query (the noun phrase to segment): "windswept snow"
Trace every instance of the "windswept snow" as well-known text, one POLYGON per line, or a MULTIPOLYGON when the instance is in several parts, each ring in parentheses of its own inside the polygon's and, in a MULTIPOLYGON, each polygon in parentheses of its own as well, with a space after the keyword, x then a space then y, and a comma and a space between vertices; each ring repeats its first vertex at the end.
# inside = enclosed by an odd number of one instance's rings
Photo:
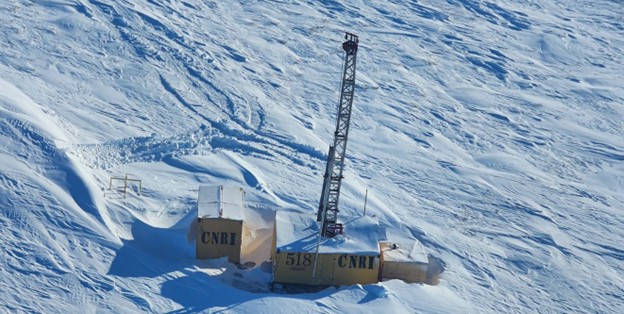
MULTIPOLYGON (((332 1, 6 0, 0 2, 0 227, 0 307, 10 312, 320 312, 505 312, 624 313, 624 81, 624 7, 619 1, 490 1, 476 0, 420 1, 332 1), (316 293, 280 294, 268 290, 269 275, 261 264, 243 271, 223 260, 195 261, 193 244, 186 240, 200 185, 234 185, 245 189, 245 203, 256 215, 257 239, 268 239, 271 229, 267 225, 274 210, 314 214, 319 201, 326 150, 333 134, 342 60, 341 42, 344 30, 360 35, 355 98, 340 206, 342 220, 362 215, 365 189, 369 189, 367 215, 376 217, 391 238, 416 239, 446 266, 439 286, 424 286, 395 280, 372 285, 331 288, 316 293), (114 188, 109 190, 109 177, 127 175, 142 180, 141 196, 134 186, 125 198, 114 188)), ((266 261, 270 253, 259 248, 253 258, 266 261)))

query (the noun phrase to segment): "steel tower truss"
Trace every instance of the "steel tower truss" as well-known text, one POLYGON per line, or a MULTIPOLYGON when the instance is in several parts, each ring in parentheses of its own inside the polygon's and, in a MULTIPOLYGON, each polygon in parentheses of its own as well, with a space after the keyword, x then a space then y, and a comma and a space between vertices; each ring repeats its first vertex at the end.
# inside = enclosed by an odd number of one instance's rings
POLYGON ((332 237, 338 233, 342 233, 343 228, 342 224, 337 223, 338 205, 343 174, 351 114, 355 83, 356 65, 356 60, 359 40, 357 36, 347 32, 345 36, 346 41, 342 45, 345 55, 343 70, 343 77, 341 87, 341 93, 333 144, 329 149, 328 157, 324 179, 323 188, 317 217, 317 221, 322 223, 322 235, 325 237, 332 237))

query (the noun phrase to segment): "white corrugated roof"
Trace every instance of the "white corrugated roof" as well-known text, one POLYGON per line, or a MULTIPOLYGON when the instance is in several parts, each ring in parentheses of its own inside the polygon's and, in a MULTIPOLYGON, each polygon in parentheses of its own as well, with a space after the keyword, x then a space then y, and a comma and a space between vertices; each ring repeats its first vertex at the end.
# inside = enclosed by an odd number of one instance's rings
MULTIPOLYGON (((379 225, 378 221, 370 217, 361 216, 348 221, 344 223, 344 234, 336 236, 332 238, 322 238, 318 253, 340 253, 366 255, 377 255, 380 253, 379 246, 379 240, 386 240, 385 229, 379 225)), ((307 252, 314 253, 316 249, 319 232, 319 226, 316 221, 316 215, 281 211, 276 212, 276 247, 279 251, 296 252, 307 252)))
POLYGON ((219 186, 199 186, 198 203, 198 218, 224 218, 236 220, 243 220, 243 192, 242 188, 236 187, 219 185, 219 186))

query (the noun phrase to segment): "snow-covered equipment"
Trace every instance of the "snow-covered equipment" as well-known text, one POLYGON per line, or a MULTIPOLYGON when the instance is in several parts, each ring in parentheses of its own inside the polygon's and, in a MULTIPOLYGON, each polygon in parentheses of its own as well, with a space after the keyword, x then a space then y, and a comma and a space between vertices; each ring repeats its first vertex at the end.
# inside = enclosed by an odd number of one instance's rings
POLYGON ((409 283, 425 283, 434 285, 439 283, 439 276, 444 270, 443 266, 435 258, 428 256, 422 244, 417 240, 412 240, 412 243, 404 242, 396 242, 384 241, 380 242, 381 254, 381 262, 382 266, 380 274, 381 280, 400 279, 409 283))
POLYGON ((281 283, 317 285, 345 285, 375 283, 379 281, 380 261, 380 254, 379 239, 385 239, 385 231, 374 218, 363 216, 351 220, 345 224, 350 233, 333 237, 322 237, 317 251, 317 244, 319 225, 314 220, 313 215, 296 213, 284 211, 277 211, 275 222, 275 234, 273 246, 272 257, 274 268, 274 282, 281 283))
POLYGON ((200 186, 198 195, 197 216, 196 258, 201 259, 218 258, 227 256, 229 261, 235 263, 240 263, 241 257, 246 246, 244 237, 248 233, 244 222, 243 205, 243 189, 236 187, 221 186, 200 186))
POLYGON ((317 286, 363 284, 375 283, 383 279, 401 279, 407 282, 437 284, 439 274, 444 270, 438 263, 434 268, 421 243, 415 240, 408 251, 404 249, 405 245, 387 241, 385 230, 376 218, 363 216, 352 219, 345 223, 339 223, 337 219, 339 195, 343 173, 355 82, 355 69, 358 44, 358 36, 347 32, 342 46, 345 53, 341 94, 333 145, 330 145, 320 202, 315 222, 313 215, 283 211, 276 211, 271 257, 273 272, 273 282, 278 284, 313 285, 317 286), (345 226, 350 232, 343 233, 345 226))
POLYGON ((342 47, 345 52, 340 101, 333 144, 330 145, 319 208, 315 220, 312 215, 280 211, 276 212, 272 256, 274 282, 290 284, 325 285, 344 285, 373 283, 379 281, 380 261, 379 240, 385 240, 385 231, 379 224, 377 220, 370 217, 360 217, 343 224, 337 222, 338 202, 343 172, 355 82, 355 69, 358 44, 358 36, 347 32, 342 47), (350 229, 348 235, 341 234, 345 225, 350 229))

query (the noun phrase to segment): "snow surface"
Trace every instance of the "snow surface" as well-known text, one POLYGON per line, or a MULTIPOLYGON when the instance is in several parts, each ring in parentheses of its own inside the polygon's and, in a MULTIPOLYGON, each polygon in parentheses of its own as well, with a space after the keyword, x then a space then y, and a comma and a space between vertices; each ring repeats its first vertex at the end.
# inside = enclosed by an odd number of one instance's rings
POLYGON ((318 252, 322 254, 339 254, 341 253, 363 255, 372 255, 376 256, 380 255, 380 248, 379 241, 386 240, 385 229, 381 227, 376 219, 366 216, 357 217, 345 222, 343 226, 345 230, 343 234, 339 234, 332 238, 319 238, 320 226, 316 223, 317 215, 312 213, 308 214, 303 214, 286 211, 277 211, 275 219, 276 241, 276 248, 278 251, 295 252, 305 252, 316 253, 318 248, 318 252))
POLYGON ((390 261, 412 263, 417 263, 428 264, 428 257, 425 248, 418 240, 414 240, 410 243, 398 243, 386 241, 381 243, 381 250, 383 253, 383 257, 385 261, 390 261))
MULTIPOLYGON (((216 312, 291 313, 295 312, 492 313, 511 312, 624 313, 624 64, 624 7, 621 1, 450 0, 444 1, 339 1, 4 0, 0 2, 0 222, 0 305, 6 312, 216 312), (345 175, 340 202, 342 220, 362 214, 364 193, 369 188, 367 215, 377 217, 391 239, 418 239, 430 254, 446 263, 439 287, 408 284, 395 280, 372 285, 331 288, 317 293, 291 294, 270 293, 262 265, 243 271, 221 260, 197 261, 186 235, 195 213, 199 185, 236 185, 245 188, 247 205, 257 213, 258 226, 275 210, 313 214, 318 204, 327 148, 332 139, 342 60, 341 42, 343 30, 360 35, 357 80, 345 175), (115 187, 109 190, 109 177, 126 175, 142 180, 143 191, 122 196, 115 187)), ((257 238, 267 238, 271 230, 259 228, 257 238)))

